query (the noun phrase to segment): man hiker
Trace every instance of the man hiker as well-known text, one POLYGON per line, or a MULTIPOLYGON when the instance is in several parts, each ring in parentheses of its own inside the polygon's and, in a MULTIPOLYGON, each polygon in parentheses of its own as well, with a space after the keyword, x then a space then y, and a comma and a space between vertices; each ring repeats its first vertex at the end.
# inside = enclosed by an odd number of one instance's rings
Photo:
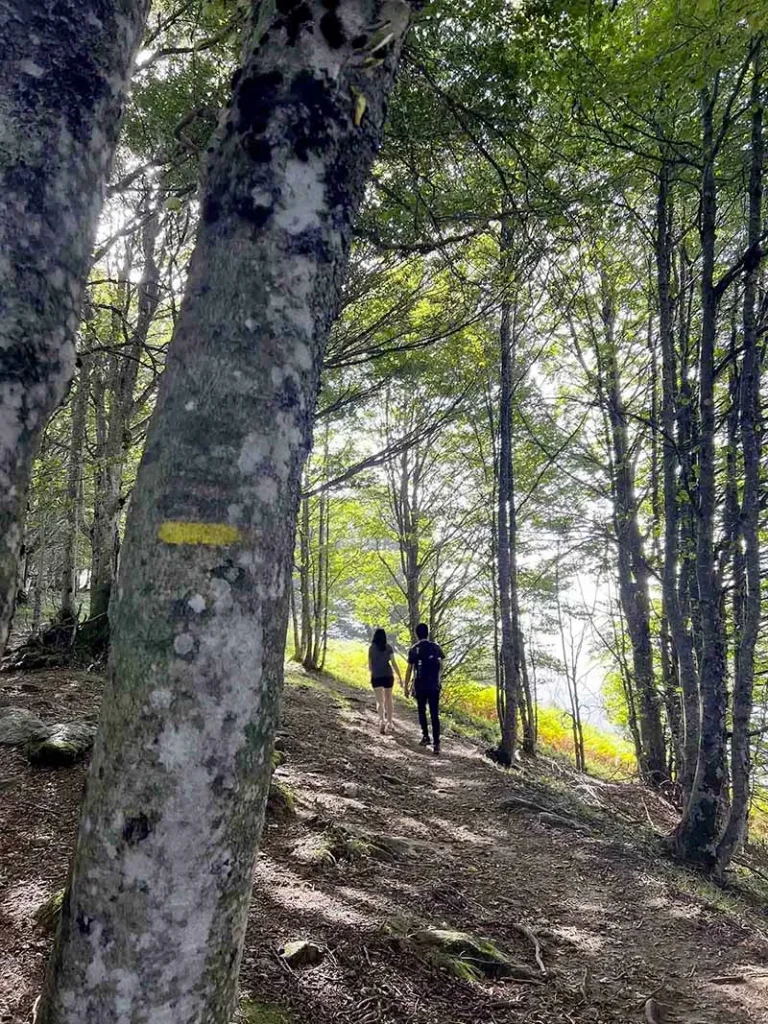
POLYGON ((417 643, 408 651, 408 664, 404 687, 406 696, 410 696, 410 681, 415 668, 415 678, 414 691, 417 703, 419 721, 422 732, 421 746, 430 745, 430 740, 426 709, 428 705, 432 727, 432 744, 434 755, 440 755, 440 736, 439 703, 441 684, 441 671, 444 653, 438 644, 429 639, 429 627, 424 623, 419 623, 416 628, 417 643))

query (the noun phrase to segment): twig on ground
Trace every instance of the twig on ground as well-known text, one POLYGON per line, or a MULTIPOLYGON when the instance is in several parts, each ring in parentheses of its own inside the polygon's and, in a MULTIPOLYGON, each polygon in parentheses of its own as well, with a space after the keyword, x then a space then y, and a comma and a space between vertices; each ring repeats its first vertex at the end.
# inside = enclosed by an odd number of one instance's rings
POLYGON ((541 954, 541 946, 539 941, 535 934, 530 928, 523 924, 512 922, 511 927, 516 931, 528 938, 534 946, 535 958, 541 972, 545 977, 548 973, 541 954))

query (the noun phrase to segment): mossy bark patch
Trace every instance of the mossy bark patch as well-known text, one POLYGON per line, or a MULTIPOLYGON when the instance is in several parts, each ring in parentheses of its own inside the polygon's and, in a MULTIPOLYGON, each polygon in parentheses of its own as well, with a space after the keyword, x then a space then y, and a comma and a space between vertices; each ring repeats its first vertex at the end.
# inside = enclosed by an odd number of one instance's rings
POLYGON ((273 778, 270 783, 267 805, 267 814, 276 818, 292 817, 296 814, 295 795, 289 786, 280 780, 273 778))
POLYGON ((38 908, 34 915, 34 921, 44 932, 51 933, 55 931, 58 921, 66 890, 62 888, 54 893, 38 908))

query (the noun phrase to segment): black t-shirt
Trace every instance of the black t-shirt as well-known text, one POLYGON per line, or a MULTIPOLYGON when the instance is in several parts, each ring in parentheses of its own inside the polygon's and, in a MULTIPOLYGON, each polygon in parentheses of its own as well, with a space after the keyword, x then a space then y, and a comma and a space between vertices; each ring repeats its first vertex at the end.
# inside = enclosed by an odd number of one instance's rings
POLYGON ((435 685, 439 682, 440 668, 441 662, 444 658, 444 654, 439 645, 430 640, 426 639, 417 642, 409 651, 408 658, 409 664, 415 666, 416 672, 416 685, 435 685))

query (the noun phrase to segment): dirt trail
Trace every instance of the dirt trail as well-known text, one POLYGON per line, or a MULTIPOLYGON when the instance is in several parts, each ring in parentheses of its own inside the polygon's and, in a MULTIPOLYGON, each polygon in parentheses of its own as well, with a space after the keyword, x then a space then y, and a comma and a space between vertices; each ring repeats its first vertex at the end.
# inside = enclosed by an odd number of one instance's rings
MULTIPOLYGON (((418 746, 415 710, 399 704, 394 736, 379 737, 371 692, 293 674, 286 689, 282 731, 287 760, 275 775, 296 796, 296 814, 268 817, 258 865, 241 977, 243 996, 285 1008, 301 1024, 413 1022, 525 1022, 529 1024, 625 1024, 644 1021, 644 1003, 651 994, 660 1004, 663 1024, 768 1024, 768 910, 721 891, 651 854, 645 813, 664 815, 664 810, 635 787, 604 784, 565 770, 553 783, 554 766, 544 764, 511 773, 495 768, 473 745, 447 733, 440 759, 418 746), (469 983, 427 964, 393 939, 386 925, 393 920, 466 930, 490 938, 514 959, 537 971, 532 942, 513 925, 525 924, 540 936, 547 974, 538 985, 504 981, 469 983), (332 822, 363 834, 382 833, 429 842, 419 854, 381 863, 364 854, 330 864, 307 863, 306 852, 332 822), (588 822, 588 830, 576 832, 541 823, 535 813, 504 811, 500 803, 515 795, 561 809, 588 822), (328 949, 319 963, 291 969, 277 953, 286 942, 306 937, 328 949), (745 979, 723 985, 723 977, 745 979)), ((29 769, 15 751, 0 752, 2 889, 0 896, 0 1022, 14 1024, 27 1020, 50 941, 31 922, 35 907, 64 880, 84 771, 29 769)), ((41 694, 21 692, 19 678, 9 680, 3 702, 35 706, 41 694)), ((75 680, 81 712, 98 699, 91 676, 75 680)), ((43 683, 49 702, 55 703, 50 679, 43 683)))

